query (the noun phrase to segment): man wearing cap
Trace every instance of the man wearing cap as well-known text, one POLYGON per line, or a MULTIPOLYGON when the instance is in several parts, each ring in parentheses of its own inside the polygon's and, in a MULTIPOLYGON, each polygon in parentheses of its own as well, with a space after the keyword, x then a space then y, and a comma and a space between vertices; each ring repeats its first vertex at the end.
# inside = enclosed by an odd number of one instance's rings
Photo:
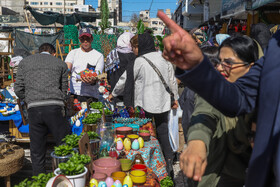
POLYGON ((104 58, 102 54, 91 47, 91 44, 93 40, 93 37, 89 28, 82 28, 79 32, 79 40, 81 44, 80 48, 76 49, 70 51, 65 60, 66 63, 71 73, 70 88, 71 94, 81 102, 85 102, 87 99, 91 98, 97 102, 99 93, 98 92, 98 86, 95 80, 89 79, 85 77, 79 77, 79 73, 87 68, 94 68, 97 74, 102 73, 104 68, 104 58))

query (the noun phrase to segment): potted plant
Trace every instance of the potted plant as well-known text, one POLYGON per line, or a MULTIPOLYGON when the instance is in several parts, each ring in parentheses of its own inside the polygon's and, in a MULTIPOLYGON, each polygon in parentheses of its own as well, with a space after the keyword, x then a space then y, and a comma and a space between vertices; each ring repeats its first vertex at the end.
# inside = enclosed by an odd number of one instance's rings
MULTIPOLYGON (((65 144, 59 146, 55 146, 54 148, 54 150, 51 154, 52 160, 52 166, 54 171, 58 166, 60 162, 61 163, 68 161, 71 156, 72 156, 73 152, 74 151, 72 146, 68 145, 63 145, 65 144)), ((75 151, 77 151, 76 149, 75 151)))
POLYGON ((32 178, 31 179, 27 178, 21 182, 17 185, 13 186, 16 187, 34 187, 32 186, 37 187, 45 187, 49 180, 51 178, 55 175, 52 173, 44 174, 46 173, 41 173, 37 176, 32 176, 32 178))
POLYGON ((104 111, 105 117, 105 121, 108 122, 112 122, 113 116, 113 111, 110 110, 106 108, 104 111))
POLYGON ((84 130, 85 132, 92 131, 96 131, 97 125, 100 122, 102 115, 98 113, 91 113, 87 115, 82 121, 84 125, 84 130))
POLYGON ((73 148, 78 148, 78 143, 81 137, 82 136, 78 136, 77 134, 70 134, 72 135, 67 135, 61 140, 64 142, 66 143, 64 144, 71 146, 73 148))
POLYGON ((59 175, 61 174, 66 175, 66 176, 71 182, 74 186, 85 186, 86 180, 86 175, 88 171, 88 170, 84 165, 82 162, 78 162, 77 157, 73 160, 69 160, 65 163, 60 163, 59 166, 54 172, 55 175, 59 175))

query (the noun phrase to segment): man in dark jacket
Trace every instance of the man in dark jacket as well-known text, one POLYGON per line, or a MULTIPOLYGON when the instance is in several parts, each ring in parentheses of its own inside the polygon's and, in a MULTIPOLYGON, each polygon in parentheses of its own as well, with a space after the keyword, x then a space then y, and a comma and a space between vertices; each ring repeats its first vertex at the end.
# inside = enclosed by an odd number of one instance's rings
MULTIPOLYGON (((246 187, 280 186, 280 97, 280 84, 279 80, 280 68, 279 64, 280 54, 280 30, 275 34, 269 42, 265 55, 255 63, 248 73, 239 79, 234 83, 229 83, 217 72, 195 44, 191 36, 173 21, 168 18, 163 12, 158 12, 158 16, 162 19, 172 32, 171 36, 164 39, 165 50, 162 56, 177 65, 176 75, 187 85, 212 105, 228 116, 236 116, 242 114, 251 112, 258 105, 258 111, 257 126, 253 152, 250 161, 247 176, 246 187)), ((198 181, 204 173, 203 167, 205 160, 199 159, 193 159, 179 164, 188 177, 198 181)))
POLYGON ((70 127, 66 118, 65 118, 64 103, 67 93, 68 85, 68 72, 67 65, 59 59, 54 57, 55 53, 55 49, 51 44, 45 43, 39 47, 40 54, 31 55, 22 60, 18 67, 17 78, 15 84, 15 92, 18 97, 27 103, 29 122, 30 149, 33 171, 33 175, 37 175, 45 172, 45 165, 46 143, 48 133, 51 132, 55 139, 57 145, 61 144, 61 139, 70 132, 70 127))

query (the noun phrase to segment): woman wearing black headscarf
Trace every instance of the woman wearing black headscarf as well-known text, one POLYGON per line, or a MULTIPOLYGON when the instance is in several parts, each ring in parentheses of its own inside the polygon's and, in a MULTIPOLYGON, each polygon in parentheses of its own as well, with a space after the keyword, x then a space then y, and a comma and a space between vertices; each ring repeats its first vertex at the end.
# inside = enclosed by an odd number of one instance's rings
MULTIPOLYGON (((132 48, 134 53, 137 57, 135 61, 133 69, 134 89, 134 106, 142 107, 145 111, 146 117, 150 118, 154 117, 156 126, 157 137, 160 143, 165 159, 167 163, 167 170, 169 175, 173 177, 173 172, 172 163, 174 155, 173 151, 169 142, 168 133, 168 113, 171 109, 171 101, 170 96, 158 75, 153 68, 145 58, 151 61, 154 65, 161 73, 165 81, 174 95, 176 100, 178 100, 178 88, 176 80, 174 76, 174 71, 172 65, 162 57, 160 53, 156 52, 153 38, 150 34, 146 33, 145 34, 135 35, 131 40, 132 48)), ((112 93, 112 97, 116 97, 124 91, 125 80, 132 74, 128 72, 123 74, 119 81, 116 85, 112 93)), ((172 108, 176 108, 178 105, 176 101, 176 105, 172 108)))

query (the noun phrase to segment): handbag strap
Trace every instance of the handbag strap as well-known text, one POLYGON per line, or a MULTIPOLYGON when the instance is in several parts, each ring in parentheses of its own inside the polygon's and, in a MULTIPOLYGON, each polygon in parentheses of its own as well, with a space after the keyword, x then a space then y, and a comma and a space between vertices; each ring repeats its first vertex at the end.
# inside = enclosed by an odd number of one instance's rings
POLYGON ((146 57, 144 56, 139 56, 145 59, 151 66, 158 75, 164 86, 166 90, 170 95, 174 97, 173 91, 172 93, 170 89, 170 88, 167 84, 158 68, 146 57))

